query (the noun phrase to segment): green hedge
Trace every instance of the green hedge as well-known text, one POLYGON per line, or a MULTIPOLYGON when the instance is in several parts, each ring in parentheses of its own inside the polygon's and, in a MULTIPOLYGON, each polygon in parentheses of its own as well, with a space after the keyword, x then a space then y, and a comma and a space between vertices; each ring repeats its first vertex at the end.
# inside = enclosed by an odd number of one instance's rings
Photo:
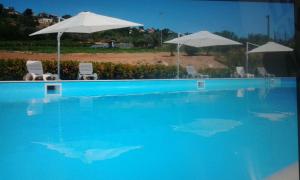
MULTIPOLYGON (((98 75, 99 79, 170 79, 176 77, 176 66, 154 65, 148 65, 150 64, 142 65, 117 64, 106 62, 107 63, 99 62, 93 62, 93 66, 94 70, 98 75)), ((24 75, 27 73, 26 65, 26 61, 21 59, 11 60, 0 60, 0 81, 13 80, 23 80, 24 75)), ((61 61, 61 79, 66 80, 73 80, 77 79, 79 61, 61 61)), ((203 74, 207 74, 213 78, 217 78, 230 77, 231 71, 228 69, 213 69, 208 69, 198 71, 203 74)), ((48 72, 56 74, 57 69, 57 65, 56 61, 43 61, 44 72, 48 72)), ((186 72, 185 68, 180 68, 180 77, 186 77, 186 72)))
POLYGON ((18 60, 0 60, 0 80, 22 80, 23 76, 25 75, 27 70, 26 69, 26 61, 18 60))
MULTIPOLYGON (((99 79, 153 79, 174 78, 176 75, 176 66, 152 65, 138 65, 120 64, 93 62, 93 66, 94 70, 98 75, 99 79)), ((4 81, 7 80, 23 80, 24 75, 27 73, 26 64, 26 60, 17 59, 15 60, 0 60, 0 80, 4 81)), ((61 61, 61 79, 66 80, 72 80, 77 79, 79 61, 61 61)), ((43 61, 43 66, 44 72, 48 72, 56 74, 57 66, 56 61, 43 61)), ((181 77, 186 76, 186 72, 184 68, 181 68, 181 77)))

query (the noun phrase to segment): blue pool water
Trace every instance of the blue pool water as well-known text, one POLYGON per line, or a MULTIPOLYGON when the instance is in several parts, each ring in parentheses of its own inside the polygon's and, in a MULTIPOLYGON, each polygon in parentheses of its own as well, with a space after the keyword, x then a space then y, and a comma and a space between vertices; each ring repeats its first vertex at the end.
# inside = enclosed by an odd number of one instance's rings
POLYGON ((62 88, 61 95, 56 95, 52 92, 47 95, 44 82, 30 83, 0 83, 0 179, 38 180, 43 179, 85 180, 94 179, 117 180, 121 179, 132 180, 151 180, 155 179, 178 180, 220 179, 229 180, 237 179, 242 180, 263 179, 288 166, 298 161, 296 96, 295 79, 216 80, 205 80, 204 86, 198 87, 197 80, 159 81, 114 81, 92 82, 59 82, 62 88))

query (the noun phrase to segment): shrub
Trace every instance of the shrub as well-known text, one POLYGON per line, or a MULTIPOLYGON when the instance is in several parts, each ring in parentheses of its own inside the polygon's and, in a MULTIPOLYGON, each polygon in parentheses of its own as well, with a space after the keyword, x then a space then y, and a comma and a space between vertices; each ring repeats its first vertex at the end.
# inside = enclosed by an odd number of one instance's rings
POLYGON ((174 53, 175 52, 177 51, 177 45, 171 44, 167 46, 169 47, 168 48, 170 52, 170 56, 175 56, 174 53))
POLYGON ((190 56, 192 56, 197 55, 197 54, 199 51, 199 49, 195 47, 188 46, 184 46, 184 48, 183 48, 186 54, 190 56))
POLYGON ((1 72, 0 76, 0 80, 22 80, 24 75, 25 75, 27 70, 26 69, 26 62, 22 60, 0 60, 0 72, 1 72))
MULTIPOLYGON (((176 66, 152 65, 148 64, 142 65, 118 64, 115 64, 108 62, 93 62, 93 66, 94 70, 98 75, 99 79, 163 79, 174 78, 176 75, 176 66)), ((26 60, 17 59, 15 60, 0 60, 0 80, 4 81, 7 80, 23 80, 24 75, 27 73, 26 64, 26 60)), ((77 61, 61 61, 61 79, 66 80, 72 80, 77 79, 79 62, 77 61)), ((57 61, 43 61, 43 66, 44 72, 48 72, 56 74, 57 68, 57 61)), ((184 77, 186 73, 185 69, 181 67, 180 72, 180 76, 184 77)))

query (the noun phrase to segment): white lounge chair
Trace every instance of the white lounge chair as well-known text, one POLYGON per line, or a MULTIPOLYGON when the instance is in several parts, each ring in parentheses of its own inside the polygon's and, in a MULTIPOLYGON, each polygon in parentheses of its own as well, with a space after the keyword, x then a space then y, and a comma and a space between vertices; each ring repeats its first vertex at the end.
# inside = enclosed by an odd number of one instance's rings
POLYGON ((193 66, 186 66, 186 69, 188 77, 197 78, 209 78, 209 75, 206 75, 198 73, 193 66))
POLYGON ((80 63, 79 65, 79 69, 78 80, 82 80, 80 79, 87 80, 96 80, 98 79, 98 75, 95 73, 93 73, 93 67, 92 63, 80 63))
POLYGON ((39 80, 45 80, 43 81, 52 80, 58 80, 58 76, 54 74, 48 73, 44 74, 42 65, 41 61, 34 61, 30 60, 26 62, 26 66, 28 71, 28 73, 25 78, 25 80, 34 80, 32 81, 39 80))
POLYGON ((236 75, 237 77, 246 78, 244 77, 248 78, 252 78, 256 76, 253 75, 255 74, 245 73, 244 67, 240 66, 236 67, 236 75))
POLYGON ((273 74, 268 73, 264 67, 257 67, 257 72, 260 76, 265 77, 275 77, 275 75, 273 74))

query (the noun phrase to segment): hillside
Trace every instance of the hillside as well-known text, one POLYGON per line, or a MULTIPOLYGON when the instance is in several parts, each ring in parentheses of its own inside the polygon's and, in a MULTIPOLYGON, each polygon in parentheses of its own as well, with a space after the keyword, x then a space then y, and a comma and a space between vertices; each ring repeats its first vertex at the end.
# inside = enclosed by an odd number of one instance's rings
MULTIPOLYGON (((165 52, 161 52, 153 53, 149 52, 147 53, 97 53, 93 54, 85 53, 76 53, 62 54, 61 58, 63 62, 64 60, 84 61, 107 62, 126 64, 131 64, 135 65, 142 64, 154 64, 171 65, 175 65, 177 60, 177 56, 170 56, 170 53, 165 52)), ((226 68, 226 66, 215 60, 215 56, 205 56, 201 55, 197 56, 191 56, 181 55, 180 60, 182 66, 191 65, 195 66, 197 69, 218 68, 226 68)), ((34 59, 43 60, 51 60, 56 61, 56 53, 39 53, 17 52, 12 52, 0 51, 0 59, 21 59, 30 60, 28 59, 36 60, 34 59)))

